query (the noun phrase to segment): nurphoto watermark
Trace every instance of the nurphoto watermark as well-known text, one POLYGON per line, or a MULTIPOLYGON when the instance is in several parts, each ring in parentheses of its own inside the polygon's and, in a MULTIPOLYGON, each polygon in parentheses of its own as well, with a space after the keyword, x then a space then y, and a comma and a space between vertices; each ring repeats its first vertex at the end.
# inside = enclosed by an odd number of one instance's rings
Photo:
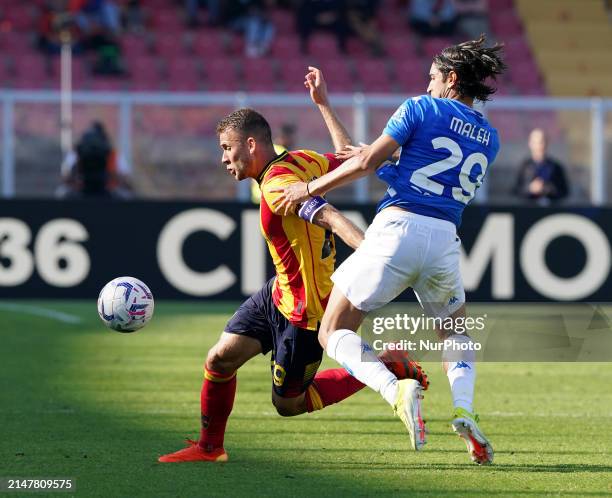
POLYGON ((363 339, 379 355, 387 351, 406 351, 412 359, 423 361, 437 361, 448 358, 454 354, 458 358, 476 361, 532 361, 537 362, 556 361, 592 361, 603 362, 612 361, 612 304, 606 303, 476 303, 468 305, 465 315, 445 316, 430 316, 423 309, 436 309, 435 305, 421 307, 415 303, 393 303, 367 315, 360 330, 363 339))

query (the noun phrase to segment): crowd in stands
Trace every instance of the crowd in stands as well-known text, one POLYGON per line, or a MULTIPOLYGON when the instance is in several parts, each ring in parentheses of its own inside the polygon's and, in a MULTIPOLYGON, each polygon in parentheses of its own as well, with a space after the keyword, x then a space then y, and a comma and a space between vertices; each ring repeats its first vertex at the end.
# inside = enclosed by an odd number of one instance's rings
MULTIPOLYGON (((512 0, 35 0, 31 2, 4 0, 0 5, 0 47, 7 56, 0 63, 0 88, 57 88, 59 84, 59 53, 63 43, 69 43, 73 52, 73 88, 89 90, 180 91, 271 91, 302 92, 304 69, 313 62, 322 68, 333 92, 363 91, 367 92, 413 94, 425 89, 427 71, 433 55, 452 43, 487 33, 490 39, 504 41, 510 73, 498 85, 498 94, 545 94, 544 86, 512 0)), ((538 175, 556 180, 560 177, 553 167, 524 166, 514 191, 518 197, 533 199, 544 197, 553 201, 564 196, 562 187, 545 186, 543 195, 535 193, 540 182, 531 181, 538 175)), ((511 119, 515 115, 507 112, 499 122, 504 136, 509 140, 524 136, 526 132, 511 119)), ((75 171, 74 166, 64 168, 66 185, 74 187, 75 171)))
POLYGON ((484 31, 493 39, 498 35, 507 43, 516 72, 500 84, 500 94, 543 94, 543 85, 511 0, 60 0, 37 0, 25 3, 18 0, 5 0, 0 6, 0 46, 9 56, 0 63, 0 86, 22 88, 56 88, 58 84, 56 61, 62 42, 70 43, 76 57, 73 66, 73 88, 96 90, 152 90, 207 91, 230 90, 263 91, 298 91, 302 82, 295 83, 296 73, 314 62, 323 68, 334 67, 333 91, 405 92, 421 88, 431 56, 442 48, 462 39, 474 38, 484 31), (47 55, 45 65, 35 58, 30 38, 34 32, 39 53, 47 55), (245 60, 257 60, 259 65, 250 65, 245 60))

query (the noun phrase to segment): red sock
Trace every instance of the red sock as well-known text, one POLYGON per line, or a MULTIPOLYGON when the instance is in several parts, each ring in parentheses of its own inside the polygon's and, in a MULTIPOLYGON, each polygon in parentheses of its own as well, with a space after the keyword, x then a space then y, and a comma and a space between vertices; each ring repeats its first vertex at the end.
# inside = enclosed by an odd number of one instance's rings
POLYGON ((210 451, 214 448, 218 448, 223 447, 224 435, 227 421, 232 410, 236 391, 236 372, 228 375, 221 374, 204 369, 204 379, 201 392, 201 431, 199 445, 206 450, 210 451))
POLYGON ((336 369, 330 369, 317 373, 312 383, 306 392, 306 400, 308 412, 319 410, 326 406, 339 402, 345 399, 366 386, 353 377, 343 368, 336 369))

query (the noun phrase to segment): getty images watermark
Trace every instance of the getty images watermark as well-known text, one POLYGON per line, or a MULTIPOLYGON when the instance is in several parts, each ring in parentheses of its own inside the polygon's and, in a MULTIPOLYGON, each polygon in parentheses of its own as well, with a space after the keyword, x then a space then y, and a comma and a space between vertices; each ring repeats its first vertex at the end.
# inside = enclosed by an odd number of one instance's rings
POLYGON ((423 313, 416 315, 405 313, 396 313, 392 316, 376 316, 371 318, 372 346, 375 351, 381 352, 388 350, 420 351, 424 352, 433 351, 482 351, 482 343, 473 340, 465 341, 460 341, 449 339, 442 340, 438 339, 436 333, 459 334, 466 335, 478 331, 485 331, 487 314, 478 316, 460 317, 455 318, 449 317, 444 318, 428 316, 423 313), (415 337, 417 333, 423 333, 429 331, 433 333, 426 338, 419 338, 415 337), (407 333, 410 338, 405 338, 407 333))
POLYGON ((379 354, 392 350, 406 351, 412 359, 423 361, 437 361, 453 352, 458 356, 464 355, 477 361, 496 362, 583 362, 587 361, 602 362, 612 361, 612 303, 517 303, 480 302, 470 304, 467 310, 467 316, 454 318, 437 318, 432 310, 441 309, 437 303, 426 303, 396 302, 377 310, 366 317, 360 330, 363 339, 379 354))

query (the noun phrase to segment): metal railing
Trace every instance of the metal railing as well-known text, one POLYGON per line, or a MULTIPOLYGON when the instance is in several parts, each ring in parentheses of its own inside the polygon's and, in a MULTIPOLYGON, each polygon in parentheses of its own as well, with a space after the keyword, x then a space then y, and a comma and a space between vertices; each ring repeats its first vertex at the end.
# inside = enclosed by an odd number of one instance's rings
MULTIPOLYGON (((106 104, 118 107, 118 150, 131 164, 133 155, 133 110, 135 105, 161 105, 170 107, 191 106, 269 106, 313 107, 308 96, 296 94, 230 93, 167 93, 93 92, 77 91, 72 94, 72 103, 77 104, 106 104)), ((498 97, 479 109, 484 112, 497 111, 581 111, 590 113, 591 161, 590 197, 593 205, 601 205, 607 202, 606 182, 606 141, 605 137, 606 113, 612 110, 612 99, 585 98, 511 97, 498 97)), ((8 198, 15 197, 15 106, 22 103, 35 104, 60 104, 60 91, 22 91, 0 90, 0 99, 2 103, 2 196, 8 198)), ((371 111, 375 109, 394 109, 406 98, 398 95, 336 94, 330 96, 336 109, 351 108, 353 115, 353 137, 355 141, 368 141, 368 125, 371 111)), ((354 197, 357 202, 368 202, 368 177, 354 184, 354 197)), ((242 181, 237 191, 238 199, 245 200, 249 198, 249 185, 242 181)), ((486 191, 479 195, 481 202, 486 200, 486 191)))

